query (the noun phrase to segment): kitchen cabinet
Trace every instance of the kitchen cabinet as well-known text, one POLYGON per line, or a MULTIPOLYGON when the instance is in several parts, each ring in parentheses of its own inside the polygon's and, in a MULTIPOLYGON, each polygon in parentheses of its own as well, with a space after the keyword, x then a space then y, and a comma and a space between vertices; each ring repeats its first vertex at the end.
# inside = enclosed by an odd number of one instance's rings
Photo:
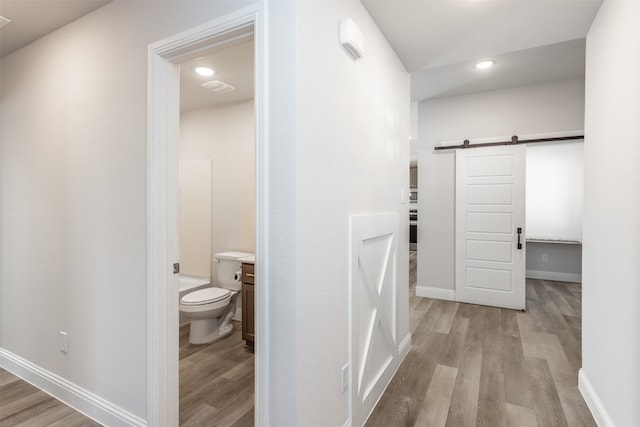
POLYGON ((254 264, 248 263, 242 263, 242 334, 242 338, 250 349, 254 349, 255 327, 255 308, 254 289, 255 285, 254 264))

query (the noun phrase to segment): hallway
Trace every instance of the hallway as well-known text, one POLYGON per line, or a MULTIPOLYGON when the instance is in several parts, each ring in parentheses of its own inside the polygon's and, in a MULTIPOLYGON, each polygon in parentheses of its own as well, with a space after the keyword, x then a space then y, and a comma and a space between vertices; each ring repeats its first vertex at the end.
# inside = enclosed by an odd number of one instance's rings
MULTIPOLYGON (((367 427, 440 426, 516 426, 521 427, 574 426, 587 427, 596 425, 577 388, 577 372, 581 365, 581 286, 577 284, 527 280, 527 311, 523 312, 416 297, 416 253, 410 252, 410 328, 412 332, 412 348, 367 423, 367 427)), ((57 420, 65 425, 98 425, 53 398, 4 371, 0 371, 0 391, 3 395, 0 425, 46 425, 57 420)), ((228 414, 234 418, 228 425, 251 425, 253 402, 248 397, 252 392, 252 374, 240 378, 236 401, 227 395, 226 402, 236 402, 241 404, 228 414)), ((204 406, 194 400, 189 391, 182 388, 182 422, 188 425, 206 422, 212 414, 202 410, 204 406)), ((185 376, 195 362, 219 357, 209 353, 219 346, 196 353, 185 344, 186 332, 183 328, 181 357, 186 361, 182 372, 185 376)), ((244 351, 238 336, 237 344, 224 353, 243 359, 238 368, 252 363, 253 357, 244 351)), ((220 371, 222 381, 230 384, 237 370, 220 371)), ((194 389, 203 390, 208 386, 204 383, 194 389)), ((209 398, 217 398, 214 392, 209 398)))
POLYGON ((410 328, 412 332, 412 348, 367 423, 367 427, 400 426, 516 426, 520 427, 539 426, 592 426, 596 425, 577 387, 577 376, 581 363, 581 285, 537 280, 527 280, 527 311, 524 312, 416 297, 416 252, 410 252, 410 328))

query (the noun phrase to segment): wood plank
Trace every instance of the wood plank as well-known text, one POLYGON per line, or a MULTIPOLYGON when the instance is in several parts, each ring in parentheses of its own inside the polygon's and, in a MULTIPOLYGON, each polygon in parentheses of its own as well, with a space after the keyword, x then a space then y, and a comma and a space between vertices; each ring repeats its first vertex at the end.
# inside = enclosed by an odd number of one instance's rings
POLYGON ((415 426, 432 426, 434 427, 445 426, 458 369, 442 365, 438 365, 434 373, 432 380, 420 409, 415 426))
POLYGON ((180 415, 180 425, 184 427, 203 427, 211 424, 211 420, 217 417, 219 410, 203 403, 201 403, 188 410, 181 410, 180 415))
POLYGON ((523 354, 526 357, 531 357, 544 358, 544 350, 537 331, 534 319, 533 319, 531 310, 526 313, 517 313, 517 320, 520 332, 523 354))
POLYGON ((43 392, 39 392, 36 388, 25 382, 20 381, 16 383, 14 387, 3 389, 0 393, 2 396, 2 404, 0 414, 0 420, 4 424, 11 425, 10 418, 15 417, 22 417, 21 413, 25 412, 28 413, 33 408, 35 408, 44 403, 51 401, 52 397, 43 392))
POLYGON ((463 357, 457 375, 447 419, 446 426, 451 427, 471 427, 475 426, 477 413, 479 389, 480 385, 480 375, 482 359, 482 347, 466 345, 464 349, 463 357))
POLYGON ((429 309, 434 300, 430 299, 426 299, 418 297, 414 298, 419 301, 415 303, 413 308, 410 308, 409 317, 409 333, 413 334, 414 333, 422 318, 429 309))
POLYGON ((469 319, 463 318, 455 318, 450 329, 445 345, 442 346, 438 355, 437 361, 441 364, 453 367, 458 367, 463 356, 465 340, 469 324, 469 319))
POLYGON ((380 400, 366 424, 368 427, 409 426, 415 425, 420 405, 424 399, 436 368, 437 364, 423 352, 411 350, 406 357, 380 400))
POLYGON ((572 307, 567 300, 564 293, 560 290, 558 286, 562 286, 561 284, 559 285, 558 282, 551 282, 546 285, 546 289, 549 293, 554 305, 558 308, 559 312, 564 316, 575 316, 576 314, 572 307))
POLYGON ((534 358, 526 358, 526 363, 537 422, 539 425, 547 427, 560 426, 568 426, 561 402, 546 360, 534 358))
POLYGON ((387 427, 391 426, 398 427, 410 427, 414 426, 416 422, 419 404, 415 399, 399 394, 388 394, 388 397, 380 400, 365 425, 368 427, 387 427))
POLYGON ((507 403, 506 407, 507 421, 507 426, 520 427, 536 427, 538 426, 535 413, 533 409, 522 407, 508 403, 507 403))
POLYGON ((438 319, 438 321, 433 330, 436 332, 447 334, 449 333, 455 317, 457 311, 460 304, 455 302, 451 302, 447 301, 444 305, 443 311, 438 319))
POLYGON ((9 384, 19 381, 19 378, 14 375, 11 373, 1 368, 0 369, 0 388, 9 384))
POLYGON ((5 427, 17 426, 26 427, 49 427, 100 426, 100 424, 77 412, 68 406, 9 372, 0 368, 0 378, 2 378, 2 385, 0 385, 0 426, 5 427))
POLYGON ((442 312, 445 302, 440 300, 435 300, 428 310, 421 319, 412 336, 412 344, 414 348, 421 349, 429 348, 431 346, 428 345, 431 340, 432 333, 442 312))
POLYGON ((485 335, 482 348, 483 353, 480 376, 480 383, 476 426, 498 427, 506 425, 505 384, 503 366, 503 351, 501 327, 501 309, 495 308, 490 308, 485 319, 485 335))
POLYGON ((233 423, 231 427, 253 427, 254 425, 255 413, 253 407, 252 409, 248 411, 239 419, 235 422, 233 423))
POLYGON ((529 380, 526 373, 525 360, 522 347, 522 343, 518 337, 510 336, 503 336, 503 351, 504 355, 503 360, 504 381, 505 389, 505 400, 507 404, 511 404, 515 406, 533 409, 533 402, 531 396, 529 380))
POLYGON ((516 337, 520 338, 519 326, 518 328, 517 317, 518 311, 512 310, 503 310, 501 313, 501 328, 504 335, 516 337))
POLYGON ((461 304, 456 315, 469 319, 469 325, 465 339, 465 345, 482 347, 485 333, 485 318, 489 308, 487 307, 470 304, 461 304))
MULTIPOLYGON (((61 405, 56 399, 51 398, 38 405, 29 408, 29 413, 20 413, 8 420, 10 422, 0 422, 0 425, 5 426, 14 425, 24 427, 48 427, 54 423, 69 416, 73 415, 80 420, 77 413, 71 408, 65 405, 61 405), (34 417, 33 413, 38 413, 34 417)), ((96 423, 92 423, 82 417, 83 425, 99 425, 96 423)))

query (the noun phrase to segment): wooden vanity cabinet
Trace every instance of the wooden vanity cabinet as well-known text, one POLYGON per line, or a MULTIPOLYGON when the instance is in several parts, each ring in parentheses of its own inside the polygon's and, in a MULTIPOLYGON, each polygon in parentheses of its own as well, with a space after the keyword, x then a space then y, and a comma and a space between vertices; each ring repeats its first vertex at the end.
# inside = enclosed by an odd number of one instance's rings
POLYGON ((254 303, 254 289, 255 283, 254 268, 254 264, 244 263, 242 265, 242 335, 242 339, 245 340, 247 346, 253 349, 254 347, 254 320, 255 316, 254 303))

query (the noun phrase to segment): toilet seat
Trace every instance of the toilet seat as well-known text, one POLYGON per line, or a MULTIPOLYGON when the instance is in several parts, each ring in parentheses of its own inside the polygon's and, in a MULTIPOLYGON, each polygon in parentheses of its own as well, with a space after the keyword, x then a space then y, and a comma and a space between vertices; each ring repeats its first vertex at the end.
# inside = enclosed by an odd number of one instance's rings
POLYGON ((183 296, 180 303, 185 306, 197 306, 210 304, 223 301, 229 299, 231 296, 231 291, 225 289, 214 287, 210 287, 195 291, 183 296))

